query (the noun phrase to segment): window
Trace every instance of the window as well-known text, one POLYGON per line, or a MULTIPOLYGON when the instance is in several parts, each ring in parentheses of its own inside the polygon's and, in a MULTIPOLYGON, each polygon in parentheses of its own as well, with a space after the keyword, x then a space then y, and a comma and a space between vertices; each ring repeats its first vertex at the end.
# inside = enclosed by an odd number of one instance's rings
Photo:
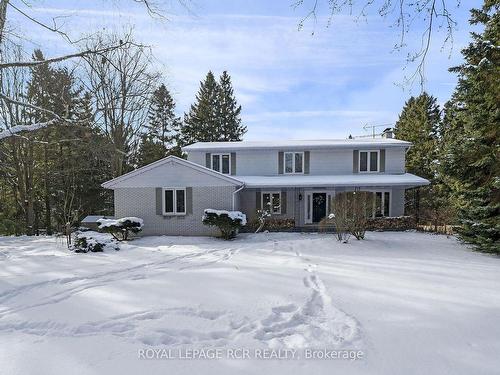
POLYGON ((390 192, 373 192, 373 212, 372 216, 375 217, 379 217, 390 216, 390 192))
POLYGON ((164 188, 164 214, 169 215, 182 215, 186 214, 186 194, 184 188, 164 188))
POLYGON ((380 155, 378 150, 374 151, 359 151, 359 172, 379 172, 379 159, 380 155))
POLYGON ((284 152, 284 174, 302 174, 304 170, 304 152, 284 152))
POLYGON ((374 216, 376 217, 380 217, 384 216, 383 214, 382 195, 383 197, 382 192, 375 192, 374 195, 375 195, 374 200, 375 205, 374 216))
POLYGON ((212 169, 221 173, 226 174, 230 174, 230 169, 231 171, 230 165, 231 161, 230 160, 230 154, 212 154, 212 169))
POLYGON ((267 210, 269 213, 274 214, 281 214, 281 192, 277 191, 279 192, 263 192, 262 195, 262 199, 261 206, 263 210, 267 210))

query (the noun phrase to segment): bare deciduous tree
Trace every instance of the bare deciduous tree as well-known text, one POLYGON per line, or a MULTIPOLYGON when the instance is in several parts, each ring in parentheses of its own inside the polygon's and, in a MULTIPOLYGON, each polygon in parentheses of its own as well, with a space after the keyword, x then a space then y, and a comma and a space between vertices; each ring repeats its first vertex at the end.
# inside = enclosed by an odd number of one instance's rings
MULTIPOLYGON (((19 36, 7 27, 9 10, 19 14, 35 27, 50 31, 60 36, 64 42, 74 46, 83 45, 82 40, 75 40, 64 30, 63 26, 59 23, 57 18, 53 18, 52 24, 46 23, 24 10, 13 0, 0 0, 0 51, 4 49, 9 37, 18 38, 19 36)), ((132 42, 123 38, 122 40, 116 40, 114 44, 99 44, 100 47, 77 50, 73 53, 47 58, 43 62, 24 59, 20 56, 13 60, 5 59, 6 55, 0 56, 0 81, 2 78, 2 71, 12 67, 29 68, 39 64, 50 64, 64 61, 72 59, 85 58, 98 55, 102 56, 116 49, 123 50, 132 46, 132 42)), ((45 122, 35 123, 23 123, 13 127, 10 123, 2 129, 0 127, 0 140, 22 133, 48 127, 54 125, 75 125, 74 120, 67 118, 55 118, 45 122)), ((134 0, 135 3, 143 4, 148 13, 153 17, 164 18, 161 3, 170 3, 169 0, 162 1, 140 0, 134 0)), ((4 101, 8 101, 19 106, 27 106, 30 104, 10 97, 4 92, 0 92, 0 100, 4 101)), ((190 0, 176 0, 180 5, 187 8, 190 0)), ((25 0, 20 0, 21 4, 29 6, 29 2, 25 0)), ((39 111, 43 111, 43 108, 35 108, 39 111)))
MULTIPOLYGON (((116 48, 103 53, 86 56, 86 80, 90 91, 95 99, 96 121, 108 137, 114 147, 112 166, 113 177, 120 176, 123 172, 124 162, 131 151, 135 151, 137 135, 147 121, 149 101, 156 84, 159 79, 159 74, 150 72, 152 55, 149 48, 135 44, 122 48, 116 48)), ((90 42, 90 49, 100 49, 102 45, 112 45, 120 43, 120 37, 116 35, 99 35, 90 42)))
MULTIPOLYGON (((10 137, 7 141, 0 144, 0 175, 7 184, 16 203, 16 210, 19 215, 23 215, 26 226, 26 233, 31 234, 33 233, 35 221, 35 215, 34 206, 35 202, 34 191, 34 145, 28 137, 15 136, 17 137, 10 137)), ((4 124, 11 124, 14 126, 28 122, 28 116, 24 108, 14 103, 21 100, 26 96, 26 88, 25 83, 27 79, 27 74, 26 70, 16 67, 12 67, 2 71, 1 82, 0 88, 2 93, 14 100, 11 101, 0 100, 0 122, 4 124)), ((7 55, 13 58, 20 58, 21 52, 19 47, 6 48, 2 51, 2 55, 7 55)))
POLYGON ((299 30, 303 29, 306 22, 311 21, 316 25, 319 14, 323 12, 322 8, 327 8, 327 28, 334 22, 335 16, 344 12, 354 16, 356 20, 366 18, 369 10, 373 9, 382 17, 390 20, 399 31, 399 39, 394 48, 398 51, 406 46, 408 35, 417 22, 422 21, 424 24, 424 28, 420 35, 421 39, 420 47, 407 55, 406 64, 417 63, 416 69, 410 75, 405 78, 407 84, 411 84, 418 78, 422 87, 425 81, 425 64, 432 40, 437 31, 444 29, 445 33, 443 40, 443 46, 449 43, 451 49, 453 45, 453 31, 457 23, 450 10, 454 5, 458 8, 461 0, 453 0, 449 1, 443 0, 293 0, 292 5, 294 9, 305 8, 306 12, 299 22, 298 26, 299 30))

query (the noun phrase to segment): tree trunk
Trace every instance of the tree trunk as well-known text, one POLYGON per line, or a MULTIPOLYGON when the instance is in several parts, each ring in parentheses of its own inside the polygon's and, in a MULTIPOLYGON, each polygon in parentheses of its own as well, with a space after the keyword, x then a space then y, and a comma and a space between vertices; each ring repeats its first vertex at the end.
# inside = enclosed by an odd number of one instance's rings
POLYGON ((2 45, 4 41, 3 39, 6 20, 7 7, 9 2, 9 0, 0 0, 0 46, 2 45))
POLYGON ((47 145, 44 145, 44 185, 45 191, 44 195, 45 211, 45 222, 46 232, 48 235, 52 235, 51 214, 50 190, 49 174, 48 171, 49 166, 48 165, 48 149, 47 145))
POLYGON ((416 188, 415 197, 415 217, 416 225, 419 225, 420 221, 420 188, 416 188))

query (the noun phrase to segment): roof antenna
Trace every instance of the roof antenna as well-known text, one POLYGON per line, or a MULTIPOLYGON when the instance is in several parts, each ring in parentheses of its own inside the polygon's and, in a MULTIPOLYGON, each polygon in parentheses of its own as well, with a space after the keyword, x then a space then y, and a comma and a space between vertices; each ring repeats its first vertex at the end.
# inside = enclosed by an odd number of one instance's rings
POLYGON ((391 127, 394 125, 391 123, 379 124, 373 125, 369 125, 367 122, 364 126, 363 124, 363 130, 368 131, 371 129, 371 135, 365 135, 355 136, 353 137, 350 135, 349 139, 354 138, 368 138, 366 137, 376 138, 377 135, 381 135, 383 133, 376 133, 375 129, 380 127, 384 127, 386 128, 391 127))

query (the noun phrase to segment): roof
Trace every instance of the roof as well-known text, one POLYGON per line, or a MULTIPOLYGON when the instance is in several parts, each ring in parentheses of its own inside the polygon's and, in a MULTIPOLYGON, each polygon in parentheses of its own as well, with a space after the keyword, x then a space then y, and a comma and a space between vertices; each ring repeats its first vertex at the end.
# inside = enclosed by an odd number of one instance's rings
POLYGON ((256 187, 308 187, 331 186, 403 186, 410 187, 427 185, 431 183, 425 179, 409 173, 401 174, 383 174, 379 173, 369 174, 327 175, 288 175, 266 176, 236 176, 232 177, 215 171, 195 163, 173 156, 169 156, 162 159, 106 182, 102 184, 103 187, 113 189, 122 182, 128 179, 142 174, 166 163, 176 163, 223 180, 237 186, 244 185, 249 188, 256 187))
POLYGON ((246 187, 307 187, 340 186, 419 186, 431 184, 428 180, 409 173, 403 174, 361 174, 339 175, 291 175, 269 176, 237 176, 236 178, 244 183, 246 187))
POLYGON ((388 147, 411 147, 410 142, 389 138, 364 138, 362 139, 336 139, 314 140, 298 140, 254 141, 217 142, 197 142, 187 146, 183 147, 183 151, 192 151, 221 150, 235 150, 258 149, 325 149, 334 147, 337 148, 353 148, 388 147))
POLYGON ((85 223, 91 223, 95 222, 100 219, 105 218, 106 217, 102 215, 88 215, 80 222, 85 223))
POLYGON ((164 158, 137 169, 128 173, 105 182, 100 185, 106 188, 113 189, 116 185, 130 178, 135 177, 151 170, 167 163, 176 163, 198 171, 205 174, 212 176, 230 183, 234 185, 242 185, 241 181, 229 176, 184 159, 174 156, 168 156, 164 158))

